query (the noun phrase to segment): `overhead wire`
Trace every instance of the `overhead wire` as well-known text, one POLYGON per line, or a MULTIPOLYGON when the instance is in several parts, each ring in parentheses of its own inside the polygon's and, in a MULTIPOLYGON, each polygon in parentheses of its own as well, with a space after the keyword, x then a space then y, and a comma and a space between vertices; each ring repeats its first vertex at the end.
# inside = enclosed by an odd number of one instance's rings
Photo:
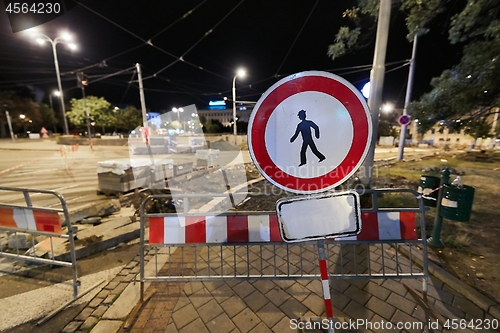
POLYGON ((301 28, 297 34, 293 42, 283 60, 278 68, 276 72, 276 74, 278 74, 282 67, 284 63, 288 57, 290 53, 298 39, 304 28, 308 22, 317 5, 318 5, 319 0, 317 0, 306 19, 301 28))
MULTIPOLYGON (((197 41, 183 53, 180 57, 170 64, 169 64, 153 74, 142 79, 144 80, 152 78, 161 73, 175 64, 180 61, 197 68, 203 71, 205 71, 214 75, 222 78, 227 79, 227 78, 223 76, 207 70, 200 66, 198 66, 190 62, 185 60, 184 57, 193 49, 204 39, 213 32, 213 31, 219 25, 242 4, 246 0, 242 0, 235 6, 220 20, 210 29, 197 41)), ((163 49, 156 47, 160 50, 163 49)), ((150 44, 154 47, 155 47, 153 44, 150 44)))

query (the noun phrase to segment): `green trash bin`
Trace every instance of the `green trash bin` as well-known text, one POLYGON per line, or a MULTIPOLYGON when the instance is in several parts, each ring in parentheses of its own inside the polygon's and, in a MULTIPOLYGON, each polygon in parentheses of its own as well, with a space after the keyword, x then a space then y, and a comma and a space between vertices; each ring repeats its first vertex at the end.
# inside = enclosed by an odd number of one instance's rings
POLYGON ((443 195, 441 203, 441 217, 461 222, 468 222, 470 218, 475 190, 475 188, 470 186, 464 185, 458 186, 446 184, 443 187, 443 195))
POLYGON ((421 175, 420 180, 419 186, 417 192, 431 198, 434 198, 435 200, 423 198, 423 202, 425 206, 436 207, 437 205, 437 200, 439 191, 431 192, 436 189, 440 186, 440 178, 436 176, 425 175, 421 175))

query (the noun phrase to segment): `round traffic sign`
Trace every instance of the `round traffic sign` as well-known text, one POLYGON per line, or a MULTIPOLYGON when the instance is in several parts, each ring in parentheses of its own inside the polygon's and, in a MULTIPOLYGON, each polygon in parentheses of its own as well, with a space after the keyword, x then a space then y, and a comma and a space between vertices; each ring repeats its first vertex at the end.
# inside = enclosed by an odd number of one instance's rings
POLYGON ((403 126, 405 125, 409 125, 411 122, 411 117, 408 115, 401 115, 398 119, 398 123, 403 126))
POLYGON ((356 172, 366 156, 370 146, 372 131, 371 115, 365 100, 357 89, 343 78, 327 72, 315 71, 307 71, 288 76, 271 86, 261 97, 254 108, 249 122, 248 137, 250 154, 256 166, 264 177, 278 187, 296 193, 316 193, 328 190, 342 183, 356 172))

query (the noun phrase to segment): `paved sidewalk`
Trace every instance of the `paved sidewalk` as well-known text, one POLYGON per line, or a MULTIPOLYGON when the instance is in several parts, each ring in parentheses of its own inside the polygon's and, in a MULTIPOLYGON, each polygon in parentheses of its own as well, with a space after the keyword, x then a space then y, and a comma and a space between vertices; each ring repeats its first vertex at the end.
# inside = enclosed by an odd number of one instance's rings
MULTIPOLYGON (((133 306, 130 296, 124 297, 126 287, 136 290, 134 299, 138 299, 139 282, 134 285, 133 281, 139 270, 139 255, 114 278, 62 332, 72 332, 113 333, 118 332, 149 333, 202 332, 232 333, 241 332, 297 332, 296 318, 304 317, 308 319, 315 317, 326 318, 320 279, 312 281, 265 280, 198 282, 153 282, 146 291, 145 296, 154 289, 155 293, 143 306, 128 329, 122 328, 133 306), (123 308, 122 317, 105 314, 112 309, 123 308)), ((335 317, 341 317, 344 321, 365 319, 375 326, 370 329, 365 325, 358 327, 358 332, 421 332, 421 329, 395 329, 389 330, 375 327, 383 322, 402 323, 416 325, 425 320, 425 314, 399 280, 335 280, 330 282, 335 317)), ((498 318, 500 306, 494 302, 487 304, 487 297, 474 298, 470 293, 466 294, 480 305, 476 305, 447 284, 432 276, 430 281, 428 297, 430 302, 443 317, 450 319, 480 320, 498 318)), ((421 280, 405 279, 405 283, 421 291, 421 280)), ((437 267, 431 267, 437 276, 443 276, 437 267)), ((469 329, 459 329, 458 332, 476 332, 469 329)), ((456 281, 452 284, 459 289, 466 286, 457 285, 456 281)), ((498 332, 484 329, 477 332, 498 332)), ((154 257, 148 254, 145 259, 149 260, 154 257)), ((433 332, 443 332, 441 327, 433 332)), ((337 330, 337 332, 348 332, 348 330, 337 330)))

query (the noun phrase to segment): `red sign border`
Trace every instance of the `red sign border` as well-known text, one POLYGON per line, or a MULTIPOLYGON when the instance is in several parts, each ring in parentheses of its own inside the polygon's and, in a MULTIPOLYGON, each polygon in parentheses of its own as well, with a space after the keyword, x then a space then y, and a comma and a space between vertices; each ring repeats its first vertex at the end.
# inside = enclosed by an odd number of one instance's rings
POLYGON ((367 154, 371 143, 372 130, 371 115, 366 102, 357 89, 341 77, 327 72, 311 71, 291 75, 277 82, 262 95, 255 107, 249 122, 248 139, 250 154, 255 164, 263 176, 273 184, 283 189, 298 193, 318 193, 335 187, 344 181, 357 171, 367 154), (338 100, 346 109, 349 113, 353 122, 353 142, 345 158, 335 169, 324 175, 314 178, 299 178, 286 173, 274 164, 266 149, 265 138, 266 126, 271 114, 281 102, 292 95, 308 91, 315 91, 327 94, 338 100))

